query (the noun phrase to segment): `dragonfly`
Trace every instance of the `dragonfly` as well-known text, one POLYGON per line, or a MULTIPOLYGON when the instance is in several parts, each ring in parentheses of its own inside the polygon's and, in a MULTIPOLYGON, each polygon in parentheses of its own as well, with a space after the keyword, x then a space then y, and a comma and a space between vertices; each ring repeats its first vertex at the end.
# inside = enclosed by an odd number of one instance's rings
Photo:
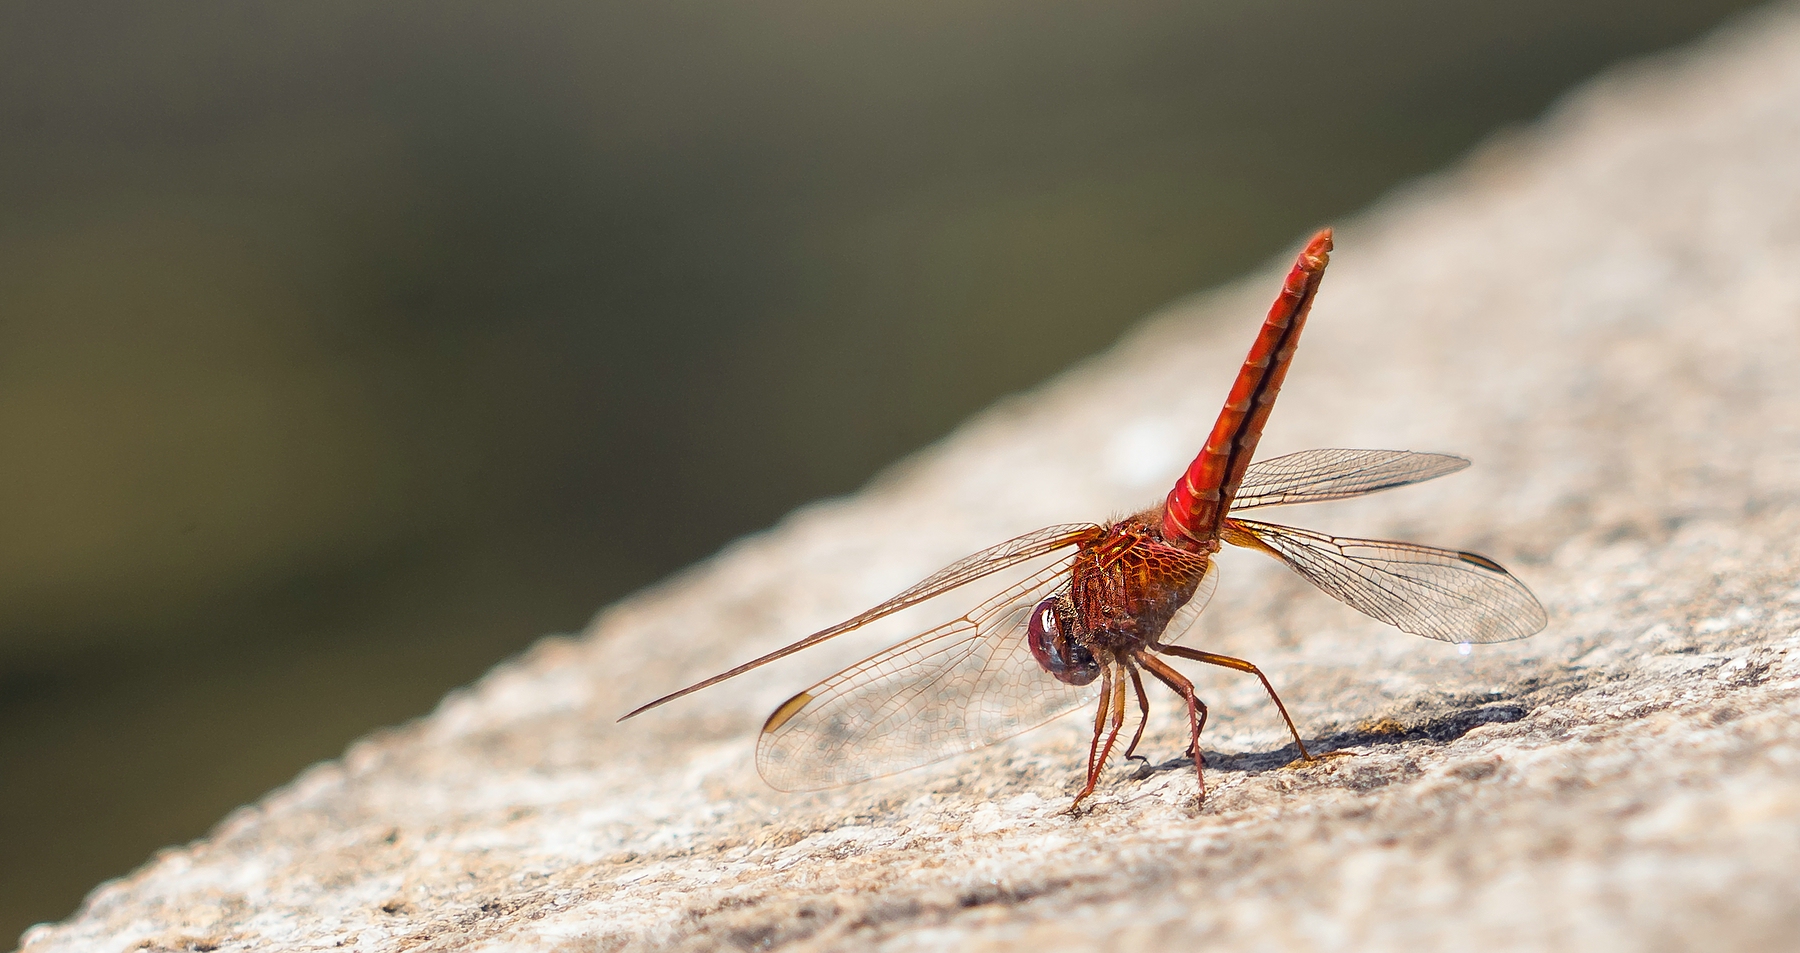
POLYGON ((1305 762, 1316 760, 1266 674, 1251 661, 1175 644, 1202 611, 1219 583, 1214 555, 1227 543, 1276 558, 1327 595, 1407 633, 1455 643, 1490 643, 1527 637, 1546 626, 1547 614, 1532 592, 1497 562, 1479 554, 1409 543, 1342 537, 1241 517, 1248 510, 1357 497, 1448 475, 1470 465, 1458 455, 1409 451, 1322 449, 1251 461, 1293 357, 1333 248, 1332 231, 1325 228, 1303 247, 1262 325, 1204 446, 1160 505, 1112 522, 1057 525, 1030 532, 963 558, 863 613, 637 708, 622 721, 985 579, 1019 577, 956 618, 866 658, 786 700, 768 717, 760 731, 756 761, 761 776, 779 791, 822 790, 904 771, 998 742, 1084 706, 1095 706, 1086 777, 1069 810, 1093 793, 1123 731, 1130 702, 1135 697, 1138 724, 1123 754, 1132 759, 1150 717, 1144 672, 1174 692, 1186 707, 1188 744, 1203 804, 1207 785, 1200 739, 1209 711, 1192 684, 1166 657, 1219 666, 1259 678, 1305 762))

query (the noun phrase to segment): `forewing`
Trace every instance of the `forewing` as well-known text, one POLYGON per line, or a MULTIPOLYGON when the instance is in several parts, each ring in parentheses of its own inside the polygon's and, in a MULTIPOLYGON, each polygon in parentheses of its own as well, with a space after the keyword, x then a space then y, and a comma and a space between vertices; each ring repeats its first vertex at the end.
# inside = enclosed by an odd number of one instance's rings
POLYGON ((775 651, 640 706, 618 719, 623 721, 663 704, 721 682, 845 633, 993 573, 1096 538, 1102 533, 1101 527, 1093 524, 1063 524, 1033 531, 958 560, 890 599, 849 619, 810 635, 775 651))
POLYGON ((1414 634, 1450 642, 1489 643, 1526 637, 1544 628, 1548 618, 1532 592, 1494 561, 1476 554, 1398 542, 1333 537, 1311 531, 1253 521, 1228 519, 1223 538, 1233 544, 1261 549, 1278 558, 1325 593, 1370 616, 1414 634))
POLYGON ((1251 464, 1233 500, 1232 512, 1258 507, 1315 502, 1348 498, 1429 480, 1462 470, 1470 465, 1468 459, 1448 454, 1382 450, 1319 449, 1299 452, 1251 464))
POLYGON ((993 743, 1048 721, 1097 697, 1098 682, 1079 687, 1058 681, 1038 665, 1025 639, 1031 609, 1066 583, 1067 557, 1025 579, 959 619, 912 638, 845 669, 781 705, 764 726, 757 752, 758 769, 769 785, 784 791, 817 790, 895 773, 993 743))

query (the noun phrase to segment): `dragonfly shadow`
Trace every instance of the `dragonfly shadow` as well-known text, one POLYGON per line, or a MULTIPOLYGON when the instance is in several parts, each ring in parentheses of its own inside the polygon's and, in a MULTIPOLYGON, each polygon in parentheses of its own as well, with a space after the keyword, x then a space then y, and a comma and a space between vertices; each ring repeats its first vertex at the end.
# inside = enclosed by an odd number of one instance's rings
MULTIPOLYGON (((1426 741, 1440 743, 1451 741, 1482 725, 1516 722, 1524 718, 1533 707, 1520 700, 1495 701, 1488 699, 1482 704, 1452 707, 1427 717, 1403 721, 1393 717, 1383 717, 1352 728, 1306 739, 1306 747, 1315 757, 1348 749, 1426 741)), ((1299 748, 1291 743, 1269 751, 1228 753, 1211 750, 1204 750, 1206 771, 1257 773, 1285 767, 1300 758, 1299 748)), ((1136 781, 1165 772, 1179 770, 1192 771, 1192 757, 1180 756, 1158 763, 1142 762, 1131 776, 1136 781)))

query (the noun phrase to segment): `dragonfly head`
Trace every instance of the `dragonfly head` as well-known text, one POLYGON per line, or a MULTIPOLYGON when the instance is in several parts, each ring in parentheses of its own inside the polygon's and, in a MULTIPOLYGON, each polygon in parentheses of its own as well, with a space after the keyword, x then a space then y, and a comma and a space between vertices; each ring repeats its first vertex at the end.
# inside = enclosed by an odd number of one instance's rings
POLYGON ((1099 675, 1099 664, 1091 652, 1072 637, 1071 624, 1073 612, 1065 596, 1053 596, 1040 602, 1031 613, 1027 636, 1029 649, 1040 666, 1059 680, 1072 685, 1087 685, 1099 675))

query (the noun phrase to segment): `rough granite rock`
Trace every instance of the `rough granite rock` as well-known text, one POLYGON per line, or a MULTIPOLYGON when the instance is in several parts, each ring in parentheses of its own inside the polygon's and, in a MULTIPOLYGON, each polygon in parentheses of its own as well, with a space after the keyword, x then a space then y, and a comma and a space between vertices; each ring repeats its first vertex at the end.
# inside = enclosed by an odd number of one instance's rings
POLYGON ((1178 705, 1159 692, 1142 765, 1114 764, 1085 813, 1065 814, 1087 750, 1081 715, 935 767, 817 795, 783 795, 762 785, 753 766, 755 731, 770 708, 797 689, 923 624, 930 612, 842 640, 618 726, 630 706, 851 614, 959 555, 1040 524, 1114 516, 1157 500, 1197 446, 1278 282, 1278 267, 1167 310, 1110 353, 988 412, 852 499, 825 502, 602 614, 583 637, 548 639, 415 723, 378 734, 92 896, 74 919, 27 933, 29 952, 146 950, 1133 949, 1794 949, 1800 934, 1800 175, 1800 7, 1755 16, 1691 51, 1613 72, 1550 116, 1339 228, 1337 253, 1261 453, 1334 446, 1450 450, 1476 459, 1469 472, 1417 488, 1282 515, 1302 526, 1479 549, 1509 564, 1550 607, 1550 628, 1527 641, 1460 652, 1365 620, 1252 553, 1226 553, 1222 588, 1190 643, 1254 659, 1269 672, 1312 744, 1356 755, 1297 768, 1276 715, 1253 679, 1190 666, 1214 713, 1205 738, 1212 797, 1197 811, 1178 705))

